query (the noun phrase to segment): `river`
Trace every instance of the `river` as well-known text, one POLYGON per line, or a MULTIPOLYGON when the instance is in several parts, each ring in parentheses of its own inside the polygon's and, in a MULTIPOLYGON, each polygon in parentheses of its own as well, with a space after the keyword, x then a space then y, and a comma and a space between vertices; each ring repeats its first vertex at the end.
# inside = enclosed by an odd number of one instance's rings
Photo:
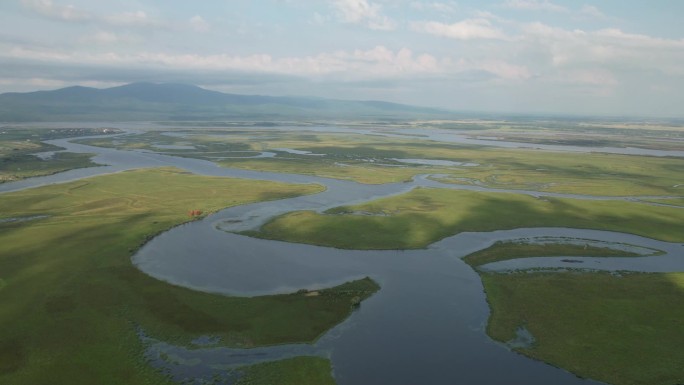
MULTIPOLYGON (((483 233, 463 233, 434 243, 424 250, 357 251, 337 249, 251 238, 229 232, 254 228, 275 215, 296 210, 324 210, 332 207, 357 203, 406 192, 420 186, 583 199, 630 200, 635 197, 605 197, 494 189, 440 183, 422 175, 407 183, 372 185, 318 177, 222 168, 209 161, 177 157, 142 151, 124 151, 72 143, 73 138, 48 141, 71 152, 96 154, 93 160, 108 166, 81 169, 0 185, 0 191, 13 191, 142 167, 174 166, 197 174, 298 183, 316 183, 326 186, 326 191, 313 195, 233 207, 198 221, 179 226, 154 238, 132 257, 133 264, 149 275, 174 284, 210 292, 246 296, 291 292, 303 288, 314 289, 332 286, 352 279, 370 276, 383 287, 347 319, 311 345, 289 345, 245 350, 206 346, 189 349, 142 336, 148 343, 147 355, 151 363, 177 379, 194 378, 197 383, 214 376, 224 376, 228 384, 232 379, 231 367, 305 354, 325 356, 332 360, 335 378, 340 385, 387 384, 588 384, 596 382, 579 378, 565 371, 515 353, 488 338, 484 330, 489 312, 479 275, 460 259, 467 254, 487 247, 497 241, 546 236, 579 238, 636 245, 664 251, 664 255, 638 258, 575 258, 583 264, 563 262, 563 258, 535 258, 498 262, 483 267, 495 271, 535 267, 582 267, 605 270, 658 271, 684 271, 684 259, 675 257, 684 250, 684 245, 661 242, 633 235, 601 231, 554 228, 521 229, 483 233)), ((106 124, 102 126, 124 128, 130 132, 130 126, 106 124)))

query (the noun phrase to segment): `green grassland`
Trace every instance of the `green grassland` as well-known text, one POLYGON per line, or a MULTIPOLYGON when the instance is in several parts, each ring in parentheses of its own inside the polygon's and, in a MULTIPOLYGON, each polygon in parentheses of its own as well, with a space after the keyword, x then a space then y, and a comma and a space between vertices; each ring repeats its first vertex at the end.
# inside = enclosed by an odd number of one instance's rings
POLYGON ((553 152, 527 149, 514 149, 439 143, 415 136, 403 138, 348 134, 254 130, 234 129, 197 131, 183 138, 173 138, 156 132, 109 139, 104 138, 85 141, 90 144, 123 148, 143 148, 172 154, 217 161, 221 166, 263 171, 295 173, 353 180, 364 183, 388 183, 405 181, 418 174, 445 174, 438 180, 458 184, 478 184, 493 188, 528 189, 542 191, 614 196, 629 195, 648 195, 675 196, 684 194, 684 187, 673 187, 684 182, 679 176, 684 174, 684 161, 679 158, 666 158, 590 153, 553 152), (413 165, 397 162, 394 159, 427 159, 477 163, 476 167, 413 165), (275 158, 244 158, 261 151, 270 151, 279 148, 288 148, 326 155, 314 156, 281 153, 275 158), (196 149, 180 150, 161 150, 153 144, 195 145, 196 149))
POLYGON ((478 251, 463 258, 465 262, 474 267, 494 262, 519 258, 540 257, 571 256, 594 257, 637 257, 642 255, 637 253, 624 251, 607 247, 600 247, 575 244, 555 243, 550 243, 540 244, 521 242, 508 242, 498 241, 488 248, 478 251))
POLYGON ((684 383, 684 349, 684 306, 684 273, 660 274, 629 274, 617 276, 606 273, 535 273, 522 272, 507 274, 481 274, 491 309, 487 332, 495 340, 506 342, 513 339, 517 328, 524 327, 537 339, 531 348, 516 349, 526 355, 566 369, 578 375, 617 385, 670 385, 684 383))
POLYGON ((308 297, 305 293, 249 298, 229 297, 192 291, 156 280, 137 270, 130 262, 131 253, 155 234, 189 220, 188 209, 199 209, 209 213, 228 206, 269 199, 275 199, 322 191, 320 186, 282 184, 190 175, 173 169, 155 169, 126 172, 5 194, 0 199, 2 218, 42 215, 48 216, 30 221, 0 223, 0 272, 3 284, 0 298, 0 382, 10 384, 156 384, 169 382, 165 377, 148 366, 141 357, 143 347, 136 331, 139 326, 153 337, 181 344, 199 335, 218 335, 226 345, 240 347, 312 341, 349 315, 354 297, 366 298, 379 288, 369 279, 352 282, 308 297))
POLYGON ((667 241, 683 242, 684 238, 684 210, 624 201, 595 201, 555 198, 539 198, 518 194, 487 193, 442 189, 417 188, 408 193, 353 206, 343 206, 321 213, 302 211, 285 214, 268 222, 257 231, 251 231, 246 234, 264 238, 350 249, 408 249, 423 248, 440 239, 465 231, 488 231, 530 227, 566 227, 616 231, 630 233, 667 241))

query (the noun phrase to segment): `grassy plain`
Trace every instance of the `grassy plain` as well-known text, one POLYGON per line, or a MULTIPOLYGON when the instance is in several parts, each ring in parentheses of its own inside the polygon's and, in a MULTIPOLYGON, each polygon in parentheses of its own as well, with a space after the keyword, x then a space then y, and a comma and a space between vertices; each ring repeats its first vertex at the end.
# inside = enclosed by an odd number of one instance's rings
POLYGON ((188 209, 202 209, 206 214, 230 206, 255 201, 281 198, 321 191, 320 186, 296 185, 195 176, 172 169, 154 169, 120 173, 1 195, 0 210, 3 218, 43 215, 48 216, 30 221, 0 223, 0 277, 3 283, 0 298, 0 382, 10 384, 157 384, 169 382, 142 360, 142 346, 135 330, 139 326, 153 337, 181 343, 199 335, 217 335, 227 345, 241 347, 311 341, 350 314, 352 298, 370 296, 378 287, 372 280, 365 279, 322 291, 320 296, 297 294, 248 298, 229 297, 197 292, 158 281, 137 270, 130 262, 131 253, 153 235, 189 220, 188 209))
POLYGON ((427 140, 421 136, 391 137, 371 135, 263 130, 253 128, 249 130, 235 129, 197 131, 182 138, 174 138, 158 133, 149 133, 112 139, 94 139, 86 142, 96 145, 124 148, 142 148, 215 161, 224 166, 254 170, 305 174, 353 180, 363 183, 381 183, 402 182, 418 174, 445 174, 441 181, 458 184, 477 184, 494 188, 523 189, 556 192, 614 196, 627 195, 645 195, 676 196, 684 194, 684 187, 674 187, 684 183, 678 176, 684 174, 684 161, 679 158, 665 158, 592 153, 553 152, 528 149, 512 149, 442 143, 427 140), (393 159, 424 159, 476 163, 476 167, 414 165, 399 162, 393 159), (195 149, 179 150, 163 150, 153 145, 194 145, 195 149), (317 156, 292 154, 276 150, 280 148, 294 149, 325 155, 317 156), (279 155, 274 158, 246 158, 261 151, 274 151, 279 155))
POLYGON ((684 383, 684 371, 681 366, 684 361, 684 309, 681 305, 684 300, 684 273, 660 274, 628 274, 617 276, 606 273, 532 273, 523 272, 507 274, 481 274, 491 309, 487 332, 493 338, 504 343, 513 339, 517 328, 524 327, 537 339, 532 348, 516 349, 526 355, 566 369, 578 375, 617 385, 670 385, 684 383))
POLYGON ((595 201, 555 198, 540 199, 518 194, 487 193, 442 189, 417 188, 408 193, 353 206, 341 206, 321 214, 307 210, 285 214, 266 223, 260 230, 246 233, 253 236, 341 248, 358 249, 411 249, 422 248, 445 237, 468 231, 488 231, 529 227, 567 227, 617 231, 636 234, 666 241, 684 241, 684 210, 623 201, 595 201))
POLYGON ((552 243, 541 244, 517 242, 506 242, 498 241, 490 247, 476 252, 463 258, 465 262, 474 267, 494 262, 519 258, 540 257, 569 256, 596 257, 636 257, 642 255, 637 253, 624 251, 607 247, 588 246, 576 244, 552 243))

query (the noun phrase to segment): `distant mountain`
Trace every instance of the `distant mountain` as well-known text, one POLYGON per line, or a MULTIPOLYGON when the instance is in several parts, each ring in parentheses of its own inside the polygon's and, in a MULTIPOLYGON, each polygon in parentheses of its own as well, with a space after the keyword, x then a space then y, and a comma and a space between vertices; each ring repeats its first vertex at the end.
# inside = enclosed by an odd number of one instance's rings
POLYGON ((41 91, 26 93, 0 93, 0 122, 39 121, 128 121, 163 120, 192 121, 242 119, 333 118, 358 119, 404 119, 414 117, 440 117, 451 115, 448 111, 377 101, 352 101, 299 97, 280 97, 230 94, 207 90, 193 85, 175 84, 134 83, 105 89, 76 86, 50 91, 41 91))

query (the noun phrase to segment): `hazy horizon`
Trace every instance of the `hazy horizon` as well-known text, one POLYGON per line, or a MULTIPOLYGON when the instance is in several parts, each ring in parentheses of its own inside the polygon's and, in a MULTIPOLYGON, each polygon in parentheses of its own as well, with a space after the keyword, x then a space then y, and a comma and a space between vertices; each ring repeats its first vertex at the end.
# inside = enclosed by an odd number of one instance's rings
POLYGON ((583 2, 535 0, 461 1, 456 2, 360 0, 304 1, 269 0, 231 4, 214 0, 195 4, 171 1, 160 4, 147 0, 96 3, 79 0, 13 0, 0 3, 0 93, 36 91, 78 85, 103 88, 141 81, 193 84, 208 89, 231 93, 282 96, 306 96, 358 100, 378 100, 461 111, 526 114, 683 117, 680 102, 684 93, 684 30, 677 18, 684 12, 684 3, 669 0, 643 3, 608 0, 583 2))

